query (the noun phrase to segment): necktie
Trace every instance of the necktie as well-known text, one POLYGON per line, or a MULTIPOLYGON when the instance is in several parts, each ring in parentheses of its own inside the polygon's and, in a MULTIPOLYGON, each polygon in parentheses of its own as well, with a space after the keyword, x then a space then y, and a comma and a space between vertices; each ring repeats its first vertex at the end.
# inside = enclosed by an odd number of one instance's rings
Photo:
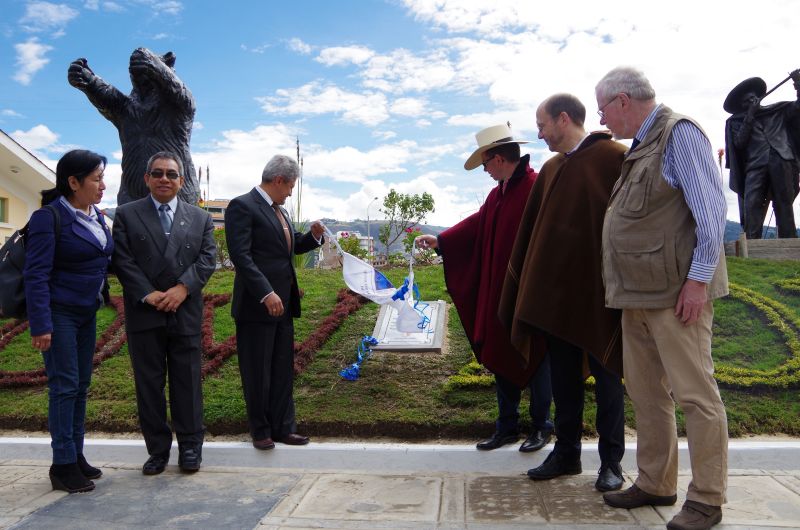
POLYGON ((282 226, 288 250, 291 251, 291 237, 289 227, 282 213, 278 204, 274 203, 273 202, 272 206, 282 226))
POLYGON ((632 142, 631 147, 629 151, 633 151, 640 143, 640 140, 636 138, 634 138, 632 142))
POLYGON ((165 235, 169 235, 171 228, 172 221, 171 221, 167 212, 170 211, 170 206, 167 204, 161 204, 158 209, 159 211, 159 219, 163 228, 165 235))

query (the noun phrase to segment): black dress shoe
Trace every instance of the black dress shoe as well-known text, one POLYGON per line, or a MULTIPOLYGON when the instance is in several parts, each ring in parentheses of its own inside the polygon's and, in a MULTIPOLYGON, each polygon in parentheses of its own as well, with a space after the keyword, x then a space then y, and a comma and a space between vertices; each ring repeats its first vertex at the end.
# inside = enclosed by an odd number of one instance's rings
POLYGON ((516 443, 519 438, 519 433, 503 434, 495 432, 490 438, 479 442, 476 445, 477 449, 482 450, 492 450, 508 444, 516 443))
POLYGON ((102 471, 98 468, 92 466, 88 463, 83 454, 78 453, 77 456, 77 464, 82 474, 88 479, 96 479, 102 477, 102 471))
POLYGON ((528 436, 519 448, 519 452, 534 452, 539 450, 548 444, 552 436, 552 429, 537 429, 528 436))
POLYGON ((185 472, 195 472, 199 470, 202 459, 202 448, 199 446, 187 446, 180 448, 178 464, 180 469, 185 472))
POLYGON ((154 475, 159 474, 163 472, 166 466, 169 459, 169 454, 164 455, 151 455, 148 459, 143 466, 142 471, 143 475, 154 475))
POLYGON ((528 470, 527 474, 530 479, 535 480, 546 480, 558 477, 564 475, 573 475, 580 474, 582 470, 580 459, 574 460, 568 459, 555 452, 551 452, 542 464, 535 468, 528 470))
POLYGON ((599 471, 599 475, 595 484, 595 488, 599 491, 603 492, 619 490, 623 484, 622 470, 619 464, 615 462, 607 464, 603 463, 599 471))
POLYGON ((81 473, 80 469, 76 463, 68 464, 52 464, 49 470, 49 476, 53 489, 65 491, 72 493, 88 492, 95 488, 95 484, 81 473))
POLYGON ((261 450, 267 450, 274 449, 275 444, 272 438, 267 437, 267 438, 255 440, 255 438, 252 442, 254 448, 261 450))
POLYGON ((310 440, 309 437, 305 436, 295 433, 290 433, 277 440, 279 442, 288 445, 293 445, 297 446, 304 445, 308 444, 310 440))

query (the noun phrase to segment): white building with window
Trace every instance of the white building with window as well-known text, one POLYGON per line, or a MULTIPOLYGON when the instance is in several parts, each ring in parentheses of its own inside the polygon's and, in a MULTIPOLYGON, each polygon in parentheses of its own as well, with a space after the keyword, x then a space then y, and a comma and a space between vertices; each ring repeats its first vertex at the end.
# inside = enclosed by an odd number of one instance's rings
POLYGON ((18 229, 25 225, 33 212, 41 206, 41 191, 55 187, 56 174, 42 162, 0 129, 0 245, 18 229))

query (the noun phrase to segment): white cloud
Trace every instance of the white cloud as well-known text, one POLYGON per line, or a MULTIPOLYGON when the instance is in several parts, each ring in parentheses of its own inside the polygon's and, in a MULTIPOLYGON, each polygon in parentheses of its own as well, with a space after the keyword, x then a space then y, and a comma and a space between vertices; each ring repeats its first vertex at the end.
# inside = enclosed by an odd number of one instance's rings
POLYGON ((34 37, 25 42, 13 45, 17 54, 16 62, 17 70, 13 77, 14 80, 21 84, 26 86, 30 84, 35 73, 44 67, 51 60, 44 56, 54 47, 39 42, 37 38, 34 37))
POLYGON ((402 49, 397 49, 386 55, 377 55, 369 59, 360 73, 365 87, 392 93, 402 93, 412 91, 424 92, 447 87, 456 75, 456 71, 448 58, 448 50, 442 48, 433 50, 422 55, 417 55, 408 50, 402 49))
POLYGON ((397 115, 408 117, 417 117, 426 114, 427 100, 416 98, 399 98, 391 104, 390 109, 391 113, 397 115))
POLYGON ((59 135, 50 129, 45 125, 39 124, 26 131, 18 130, 8 133, 14 140, 43 161, 48 158, 48 153, 54 153, 61 154, 69 150, 78 148, 80 146, 59 143, 59 135))
POLYGON ((12 109, 4 109, 0 110, 0 116, 16 118, 24 117, 23 115, 17 112, 12 109))
POLYGON ((183 6, 182 2, 175 0, 146 0, 146 2, 152 9, 156 11, 156 15, 165 14, 174 16, 179 14, 183 10, 183 6))
POLYGON ((208 146, 193 149, 193 159, 196 167, 209 167, 211 173, 209 198, 231 198, 244 193, 259 183, 264 165, 275 154, 295 155, 295 138, 302 131, 282 124, 268 126, 262 125, 250 130, 227 130, 222 133, 222 138, 213 142, 208 146))
POLYGON ((171 35, 167 33, 162 32, 154 35, 150 37, 151 39, 156 40, 162 40, 170 37, 171 35))
POLYGON ((323 49, 315 60, 316 61, 327 66, 335 66, 348 64, 350 63, 358 65, 362 64, 374 56, 374 52, 368 48, 363 46, 344 46, 342 47, 331 47, 323 49))
POLYGON ((109 12, 120 13, 125 11, 125 7, 115 2, 109 2, 103 2, 103 9, 109 12))
POLYGON ((59 36, 63 35, 63 30, 67 23, 78 16, 79 12, 65 4, 56 4, 44 1, 34 1, 26 5, 25 13, 19 22, 22 28, 31 33, 52 32, 53 36, 59 36))
POLYGON ((194 121, 192 126, 193 130, 202 130, 204 129, 204 125, 202 122, 196 121, 194 121))
POLYGON ((371 133, 372 136, 381 140, 389 140, 393 138, 397 137, 397 133, 394 131, 390 131, 388 130, 384 131, 376 129, 373 129, 371 133))
POLYGON ((348 91, 331 84, 323 85, 319 82, 312 82, 297 88, 276 90, 275 95, 257 98, 265 112, 277 114, 285 114, 318 115, 330 113, 340 114, 345 121, 365 124, 369 126, 376 126, 389 118, 386 98, 384 94, 373 92, 357 93, 348 91))
POLYGON ((303 55, 309 55, 313 51, 313 47, 300 39, 295 37, 290 39, 287 43, 289 49, 303 55))
POLYGON ((99 10, 99 0, 86 0, 84 3, 84 8, 88 10, 96 11, 99 10))
POLYGON ((251 48, 244 44, 241 44, 240 47, 242 50, 247 51, 253 53, 262 54, 272 46, 266 43, 259 46, 253 47, 251 48))

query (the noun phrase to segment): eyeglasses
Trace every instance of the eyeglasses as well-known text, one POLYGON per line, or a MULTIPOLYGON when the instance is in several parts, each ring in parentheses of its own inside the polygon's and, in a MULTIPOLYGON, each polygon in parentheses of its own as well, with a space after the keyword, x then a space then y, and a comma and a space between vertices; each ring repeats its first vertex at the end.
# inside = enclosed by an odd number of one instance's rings
POLYGON ((610 100, 605 104, 598 109, 597 111, 598 117, 599 115, 601 119, 605 119, 605 116, 604 109, 613 102, 621 95, 619 94, 618 93, 615 97, 610 100))
POLYGON ((483 169, 486 170, 488 163, 496 157, 497 155, 495 154, 486 160, 482 162, 483 169))
POLYGON ((166 174, 163 170, 158 169, 150 171, 148 174, 153 178, 160 179, 165 176, 171 180, 178 179, 180 176, 178 172, 174 171, 167 171, 166 174))

